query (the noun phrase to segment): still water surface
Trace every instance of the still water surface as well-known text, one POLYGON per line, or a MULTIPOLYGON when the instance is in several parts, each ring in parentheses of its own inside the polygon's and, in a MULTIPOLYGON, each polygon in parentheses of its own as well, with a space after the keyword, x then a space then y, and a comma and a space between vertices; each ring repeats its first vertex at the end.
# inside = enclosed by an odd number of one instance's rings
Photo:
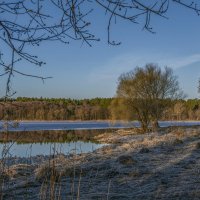
MULTIPOLYGON (((55 121, 49 122, 51 121, 45 122, 33 122, 29 121, 31 122, 20 122, 17 127, 12 128, 12 122, 11 125, 7 128, 11 131, 27 131, 48 130, 82 130, 87 129, 85 130, 98 129, 114 129, 125 128, 136 127, 140 127, 140 123, 136 121, 127 123, 121 122, 111 123, 107 121, 102 122, 90 121, 77 121, 73 122, 63 121, 55 121)), ((159 124, 161 127, 178 126, 183 126, 200 125, 200 121, 160 121, 159 124)), ((0 120, 0 127, 3 123, 2 120, 1 122, 0 120)), ((3 130, 3 129, 4 128, 0 129, 3 130)))
POLYGON ((5 152, 7 157, 25 157, 27 158, 32 156, 45 155, 54 155, 59 154, 61 153, 66 155, 71 154, 77 154, 91 152, 103 146, 103 144, 97 144, 90 142, 86 142, 79 141, 75 142, 71 142, 55 143, 40 143, 26 144, 22 144, 12 143, 0 144, 0 150, 1 153, 0 156, 1 159, 3 155, 5 152))
MULTIPOLYGON (((9 150, 7 154, 12 157, 16 156, 19 157, 27 157, 39 155, 50 155, 54 153, 52 152, 59 153, 67 154, 74 153, 85 153, 90 152, 94 150, 103 146, 102 144, 95 144, 94 142, 86 141, 78 141, 74 142, 68 141, 58 142, 52 137, 51 133, 55 136, 55 130, 59 130, 59 132, 66 130, 71 130, 80 132, 81 135, 86 135, 80 131, 85 130, 90 135, 89 131, 91 132, 95 132, 95 130, 101 130, 125 128, 136 127, 140 126, 139 122, 120 123, 120 122, 116 123, 87 121, 88 122, 69 122, 63 121, 59 122, 20 122, 18 126, 14 128, 10 126, 7 128, 11 131, 23 131, 27 132, 32 133, 32 138, 37 136, 33 131, 39 132, 40 131, 45 131, 50 130, 51 134, 47 135, 49 140, 50 135, 53 139, 53 143, 47 143, 46 137, 44 140, 38 140, 43 142, 41 143, 35 142, 34 138, 32 143, 17 143, 13 139, 14 143, 5 143, 7 144, 0 143, 0 158, 2 158, 2 154, 7 150, 9 150)), ((200 125, 200 121, 160 121, 159 124, 161 127, 178 126, 183 126, 200 125)), ((12 135, 16 132, 10 132, 12 135)), ((0 121, 0 125, 4 124, 0 121)), ((60 133, 56 134, 60 137, 60 133)), ((2 127, 1 131, 4 129, 2 127)), ((23 139, 25 137, 22 135, 23 139)))

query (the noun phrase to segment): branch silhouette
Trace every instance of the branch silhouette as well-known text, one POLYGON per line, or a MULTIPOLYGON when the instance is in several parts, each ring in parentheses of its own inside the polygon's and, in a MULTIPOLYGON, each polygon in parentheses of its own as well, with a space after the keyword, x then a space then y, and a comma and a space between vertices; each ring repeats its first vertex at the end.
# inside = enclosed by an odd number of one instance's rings
POLYGON ((200 5, 199 1, 173 0, 155 0, 151 1, 135 0, 130 1, 128 0, 56 0, 13 0, 5 1, 6 0, 0 2, 0 65, 2 69, 0 76, 7 76, 6 96, 12 95, 11 82, 12 76, 16 73, 26 76, 30 76, 44 80, 47 78, 43 77, 37 76, 32 76, 15 69, 16 65, 16 62, 23 60, 38 66, 46 64, 35 55, 28 51, 30 46, 39 46, 44 41, 59 41, 67 45, 72 40, 76 40, 91 46, 93 41, 100 41, 100 38, 91 31, 91 19, 90 14, 100 7, 107 17, 107 41, 109 45, 119 45, 122 43, 112 39, 112 26, 116 24, 118 19, 130 22, 132 24, 142 24, 144 30, 155 33, 152 24, 152 17, 159 17, 164 19, 168 19, 167 13, 171 6, 177 5, 185 7, 199 15, 200 13, 200 5), (10 61, 5 60, 5 55, 9 57, 10 61), (10 51, 10 57, 6 54, 10 51), (6 52, 4 47, 8 50, 6 52))

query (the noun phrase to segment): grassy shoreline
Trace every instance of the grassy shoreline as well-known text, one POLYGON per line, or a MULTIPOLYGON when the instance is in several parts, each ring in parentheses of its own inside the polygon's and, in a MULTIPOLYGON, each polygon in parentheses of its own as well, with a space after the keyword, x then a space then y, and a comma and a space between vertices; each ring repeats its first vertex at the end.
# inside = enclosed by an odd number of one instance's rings
POLYGON ((26 194, 27 199, 49 199, 53 197, 63 199, 69 198, 84 199, 178 199, 196 199, 200 198, 200 176, 199 172, 200 164, 200 126, 193 127, 178 127, 162 128, 155 132, 151 132, 144 134, 138 133, 138 129, 126 130, 120 130, 99 134, 93 138, 99 142, 110 144, 94 151, 95 152, 85 154, 65 156, 66 155, 59 155, 46 159, 35 165, 21 164, 10 166, 7 172, 7 186, 3 191, 5 199, 21 199, 26 194))

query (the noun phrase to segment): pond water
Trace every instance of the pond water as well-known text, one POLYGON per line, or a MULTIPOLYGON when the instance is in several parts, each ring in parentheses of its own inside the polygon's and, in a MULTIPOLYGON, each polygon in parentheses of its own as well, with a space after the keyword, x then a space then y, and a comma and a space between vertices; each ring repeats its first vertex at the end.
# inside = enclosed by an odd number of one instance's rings
POLYGON ((98 135, 105 132, 106 130, 99 129, 101 130, 54 130, 48 131, 44 130, 40 131, 18 131, 4 132, 0 132, 0 158, 2 158, 5 153, 7 157, 27 157, 41 155, 65 154, 65 155, 74 153, 77 154, 90 152, 95 150, 103 146, 103 144, 98 144, 94 138, 98 135))
POLYGON ((88 142, 78 141, 77 142, 73 142, 53 143, 37 143, 27 144, 11 143, 11 142, 3 144, 2 142, 0 145, 0 150, 1 154, 0 155, 0 160, 6 153, 6 157, 24 157, 28 158, 32 156, 45 155, 50 155, 63 154, 67 155, 72 154, 77 154, 91 152, 105 145, 101 144, 96 144, 92 142, 88 142))
MULTIPOLYGON (((67 121, 56 121, 38 122, 34 122, 28 121, 30 122, 21 122, 15 126, 16 124, 12 122, 6 125, 8 127, 9 131, 27 131, 48 130, 79 130, 106 129, 117 129, 122 128, 139 127, 140 123, 136 121, 132 122, 125 122, 127 123, 121 122, 111 123, 108 121, 99 122, 97 121, 75 121, 71 122, 67 121)), ((183 126, 200 125, 200 121, 160 121, 159 124, 161 127, 176 126, 183 126)), ((3 131, 5 127, 5 122, 1 121, 0 122, 1 131, 3 131)))
POLYGON ((35 122, 31 121, 27 122, 19 122, 16 127, 16 125, 15 122, 9 122, 8 124, 4 124, 6 123, 2 121, 1 120, 0 125, 2 128, 2 132, 5 127, 6 126, 9 130, 10 131, 29 131, 48 130, 83 130, 102 129, 109 129, 116 128, 114 129, 123 128, 128 128, 136 125, 137 127, 137 123, 133 122, 125 123, 117 122, 117 123, 89 121, 75 121, 71 122, 67 121, 47 121, 35 122))
MULTIPOLYGON (((117 122, 117 123, 86 121, 88 122, 69 122, 64 121, 60 122, 20 122, 17 127, 12 127, 13 122, 9 122, 9 127, 8 125, 9 132, 7 133, 0 132, 0 160, 3 154, 8 150, 7 156, 14 157, 27 157, 39 155, 50 155, 54 153, 62 153, 64 154, 77 153, 77 154, 90 152, 94 150, 103 146, 102 144, 96 144, 92 137, 107 130, 111 131, 114 129, 136 127, 140 126, 139 122, 131 122, 127 123, 117 122)), ((160 121, 159 124, 161 127, 178 126, 183 126, 200 125, 200 121, 160 121)), ((1 120, 0 125, 4 125, 1 120)), ((5 130, 2 127, 1 131, 5 130)))

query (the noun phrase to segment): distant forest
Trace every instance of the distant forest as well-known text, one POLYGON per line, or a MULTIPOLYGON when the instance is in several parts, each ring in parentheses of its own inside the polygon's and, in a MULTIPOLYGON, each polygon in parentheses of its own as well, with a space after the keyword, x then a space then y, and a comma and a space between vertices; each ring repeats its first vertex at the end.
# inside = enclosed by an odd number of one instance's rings
MULTIPOLYGON (((15 99, 11 99, 5 103, 2 98, 0 101, 0 119, 3 120, 111 120, 112 118, 110 109, 113 99, 114 98, 104 98, 84 99, 80 100, 74 99, 52 98, 35 98, 19 97, 15 99)), ((161 120, 200 120, 200 99, 189 99, 187 100, 177 100, 173 102, 173 106, 165 111, 163 116, 161 120)), ((135 120, 134 113, 132 119, 135 120)))
POLYGON ((112 98, 99 98, 79 100, 75 99, 51 98, 35 98, 19 97, 15 99, 10 99, 9 102, 3 103, 3 99, 0 103, 0 119, 21 120, 97 120, 102 119, 100 120, 110 119, 109 106, 111 104, 112 98))

